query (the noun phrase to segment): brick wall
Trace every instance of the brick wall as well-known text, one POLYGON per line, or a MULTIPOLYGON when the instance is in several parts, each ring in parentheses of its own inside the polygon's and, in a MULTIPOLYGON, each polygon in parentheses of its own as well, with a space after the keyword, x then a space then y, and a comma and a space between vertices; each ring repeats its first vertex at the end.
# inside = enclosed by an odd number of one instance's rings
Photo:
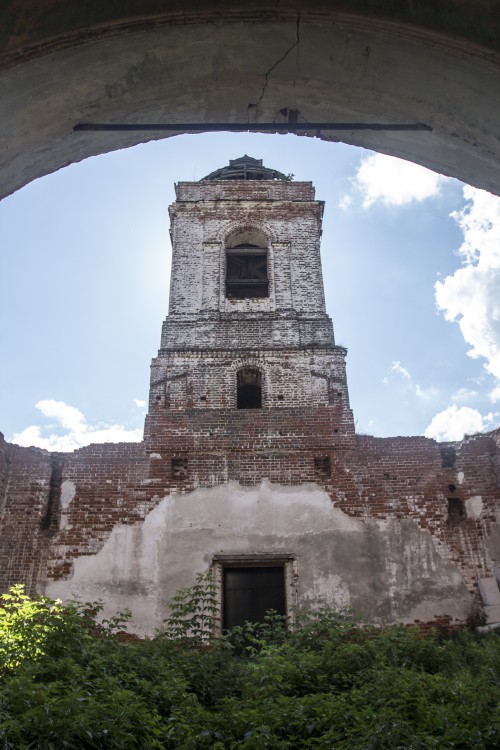
POLYGON ((363 518, 372 517, 401 520, 411 518, 423 529, 427 529, 440 544, 440 553, 459 566, 471 591, 477 594, 477 578, 494 575, 494 570, 500 563, 500 549, 489 548, 488 539, 500 509, 500 492, 497 470, 499 456, 497 443, 499 431, 488 436, 478 435, 458 443, 437 443, 422 437, 376 439, 371 437, 357 436, 355 449, 346 461, 333 461, 332 477, 325 485, 335 503, 349 515, 363 518), (454 519, 447 508, 449 498, 463 504, 464 517, 454 519), (480 508, 473 502, 477 497, 480 508))
POLYGON ((323 416, 325 432, 322 436, 321 410, 310 415, 310 433, 298 436, 294 418, 307 425, 299 411, 271 410, 258 415, 240 414, 247 432, 247 443, 226 431, 218 444, 196 427, 200 412, 213 417, 214 428, 230 410, 196 410, 169 414, 172 436, 177 424, 185 432, 162 444, 161 453, 144 444, 93 445, 68 454, 50 454, 45 451, 9 445, 2 440, 1 463, 3 492, 0 543, 0 583, 2 590, 16 582, 25 582, 30 590, 43 590, 44 581, 69 576, 74 558, 97 553, 117 524, 139 524, 162 497, 173 491, 183 493, 236 480, 245 485, 258 484, 264 477, 282 485, 316 482, 329 493, 335 506, 351 517, 401 520, 410 518, 433 535, 442 555, 459 566, 470 590, 476 594, 477 578, 491 575, 500 562, 498 551, 488 549, 487 540, 500 508, 500 491, 497 478, 499 456, 498 433, 470 438, 457 444, 439 444, 424 438, 400 438, 380 439, 358 436, 354 442, 326 438, 328 419, 323 416), (455 524, 449 517, 448 498, 463 501, 466 515, 455 524), (185 479, 172 476, 172 458, 181 456, 187 460, 185 479), (283 433, 288 421, 291 433, 266 442, 258 435, 280 426, 283 433), (49 508, 49 498, 55 462, 61 466, 59 483, 49 508), (453 466, 443 466, 443 450, 451 449, 456 458, 453 466), (329 476, 323 475, 318 459, 329 458, 329 476))
MULTIPOLYGON (((398 568, 405 569, 406 603, 441 596, 445 590, 477 593, 478 578, 492 576, 500 562, 500 534, 496 518, 500 510, 500 431, 444 445, 422 437, 380 439, 355 435, 345 369, 346 350, 335 345, 332 323, 325 313, 319 252, 322 210, 310 183, 217 181, 176 185, 177 201, 171 208, 173 252, 170 313, 163 326, 160 351, 152 363, 150 397, 144 443, 93 445, 71 453, 57 454, 0 443, 0 589, 21 581, 32 591, 56 581, 71 581, 77 559, 96 558, 117 528, 140 527, 165 498, 236 482, 248 488, 265 480, 282 487, 312 483, 330 495, 319 493, 328 507, 344 513, 323 545, 340 544, 342 524, 362 535, 373 533, 372 522, 401 532, 401 545, 391 546, 383 534, 361 542, 352 585, 363 600, 360 571, 373 554, 396 581, 398 568), (228 300, 225 295, 226 245, 233 247, 244 237, 265 243, 268 253, 269 297, 228 300), (258 371, 262 386, 262 408, 237 408, 238 373, 246 366, 258 371), (412 564, 418 569, 417 583, 412 591, 412 564)), ((167 558, 157 564, 178 569, 190 562, 167 558)), ((134 549, 120 549, 121 560, 133 559, 134 549)), ((387 584, 384 596, 398 599, 398 591, 387 584)), ((110 573, 99 569, 105 591, 110 573)), ((211 529, 199 544, 209 544, 211 529)), ((323 571, 330 581, 336 571, 323 571)))
POLYGON ((349 400, 345 371, 345 350, 337 347, 328 350, 286 350, 278 351, 266 349, 241 351, 219 350, 186 351, 165 353, 153 361, 150 396, 150 415, 158 416, 165 409, 184 409, 200 408, 204 411, 222 407, 236 408, 237 373, 240 369, 249 366, 256 368, 262 373, 263 402, 265 406, 286 408, 306 406, 335 405, 336 410, 350 415, 349 400))
POLYGON ((28 449, 7 444, 0 432, 0 517, 0 574, 3 590, 18 582, 25 583, 29 591, 34 592, 44 575, 44 564, 54 528, 51 522, 49 502, 52 476, 59 457, 35 448, 28 449))
MULTIPOLYGON (((177 186, 177 201, 170 207, 172 250, 169 318, 162 342, 162 348, 169 345, 168 328, 179 324, 173 337, 175 348, 192 347, 194 333, 188 330, 200 323, 218 321, 220 314, 229 314, 229 321, 234 313, 254 314, 253 325, 258 326, 263 313, 282 313, 293 319, 317 320, 316 326, 323 324, 331 330, 325 311, 320 255, 322 204, 314 199, 314 190, 310 183, 267 183, 265 187, 251 182, 217 182, 183 183, 177 186), (226 243, 232 232, 246 228, 259 231, 267 240, 270 293, 268 298, 239 300, 225 299, 226 243), (181 331, 191 337, 184 341, 181 331)), ((234 330, 232 342, 235 347, 256 346, 269 339, 265 324, 270 320, 264 316, 262 329, 247 341, 241 337, 243 326, 234 330)), ((309 344, 302 331, 301 345, 309 344)))

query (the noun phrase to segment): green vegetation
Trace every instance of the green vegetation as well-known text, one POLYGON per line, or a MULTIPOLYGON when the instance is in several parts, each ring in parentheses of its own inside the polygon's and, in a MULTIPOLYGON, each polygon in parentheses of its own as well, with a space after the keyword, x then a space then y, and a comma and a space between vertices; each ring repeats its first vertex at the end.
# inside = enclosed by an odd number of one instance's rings
POLYGON ((120 637, 127 615, 96 625, 100 604, 66 606, 44 599, 30 600, 18 586, 0 601, 0 750, 107 749, 258 750, 389 750, 498 749, 500 742, 500 639, 495 632, 482 637, 466 630, 447 638, 438 634, 422 639, 416 630, 397 627, 378 630, 345 613, 325 609, 315 614, 298 613, 295 627, 289 632, 280 617, 270 615, 266 624, 237 629, 226 637, 212 637, 209 626, 215 600, 215 589, 209 575, 199 576, 195 587, 178 593, 164 632, 151 640, 131 641, 120 637))

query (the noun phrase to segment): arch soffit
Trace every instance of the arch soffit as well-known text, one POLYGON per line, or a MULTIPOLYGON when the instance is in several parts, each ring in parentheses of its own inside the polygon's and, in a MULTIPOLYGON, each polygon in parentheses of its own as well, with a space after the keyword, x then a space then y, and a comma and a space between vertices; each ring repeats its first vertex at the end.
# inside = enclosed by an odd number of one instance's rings
POLYGON ((264 245, 257 245, 260 247, 268 247, 273 243, 278 241, 276 236, 270 226, 265 222, 255 222, 247 223, 240 221, 235 221, 224 227, 219 234, 218 241, 225 247, 233 247, 233 242, 237 242, 238 235, 254 237, 256 241, 265 241, 264 245))
POLYGON ((231 363, 227 370, 228 385, 230 389, 233 389, 233 384, 237 383, 238 379, 238 373, 247 370, 253 370, 258 372, 260 376, 260 385, 262 389, 262 394, 265 395, 268 393, 268 374, 263 362, 257 357, 249 355, 231 363))
MULTIPOLYGON (((83 158, 159 137, 134 133, 73 133, 73 126, 80 121, 171 121, 170 104, 175 104, 176 118, 185 122, 230 121, 280 121, 280 109, 297 109, 304 121, 421 121, 433 127, 432 133, 395 133, 362 131, 309 133, 327 140, 340 140, 406 158, 500 194, 500 145, 497 138, 495 104, 500 84, 500 55, 490 45, 485 31, 472 41, 466 38, 466 21, 459 36, 420 26, 369 11, 372 4, 358 0, 355 7, 364 13, 345 13, 341 2, 309 3, 298 12, 285 1, 279 12, 268 12, 252 1, 245 12, 233 8, 206 31, 215 9, 191 1, 189 13, 172 11, 138 19, 120 19, 120 23, 92 24, 82 33, 60 34, 16 49, 15 42, 0 58, 0 101, 4 115, 3 157, 0 161, 0 197, 37 177, 83 158), (200 68, 202 59, 213 62, 200 68)), ((477 1, 469 9, 472 32, 476 29, 477 1)))
POLYGON ((262 382, 264 382, 265 372, 264 363, 258 358, 254 356, 250 356, 246 357, 243 357, 231 363, 228 370, 236 375, 239 371, 248 370, 255 370, 259 372, 262 378, 262 382))

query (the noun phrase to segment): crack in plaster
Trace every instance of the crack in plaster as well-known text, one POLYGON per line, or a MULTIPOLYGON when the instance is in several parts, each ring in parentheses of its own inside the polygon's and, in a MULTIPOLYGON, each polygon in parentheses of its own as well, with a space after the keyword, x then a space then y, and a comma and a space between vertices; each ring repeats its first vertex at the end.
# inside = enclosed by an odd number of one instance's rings
POLYGON ((264 75, 265 78, 261 94, 255 106, 256 116, 258 116, 260 106, 265 95, 269 81, 269 77, 273 71, 277 68, 277 66, 283 62, 293 50, 295 48, 299 46, 300 42, 300 11, 297 16, 296 25, 296 36, 295 40, 285 52, 269 69, 264 75))

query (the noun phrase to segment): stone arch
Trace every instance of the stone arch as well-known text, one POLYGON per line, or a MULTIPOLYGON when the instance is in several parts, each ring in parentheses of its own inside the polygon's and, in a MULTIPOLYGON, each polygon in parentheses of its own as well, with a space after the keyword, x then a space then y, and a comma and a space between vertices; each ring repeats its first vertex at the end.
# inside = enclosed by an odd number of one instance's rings
POLYGON ((225 247, 239 243, 239 238, 252 240, 251 234, 256 242, 263 241, 267 247, 273 243, 278 241, 277 235, 264 219, 257 222, 241 220, 231 221, 223 225, 217 235, 216 241, 221 243, 225 247))
POLYGON ((239 224, 234 226, 230 232, 226 234, 225 243, 224 242, 226 248, 234 248, 243 244, 253 245, 260 248, 267 248, 269 244, 269 240, 268 233, 264 231, 261 227, 256 225, 239 224))
POLYGON ((59 0, 56 13, 54 0, 7 0, 0 15, 0 103, 2 110, 0 196, 8 194, 31 180, 86 157, 162 136, 158 133, 130 132, 74 132, 73 127, 80 122, 171 122, 201 124, 208 122, 275 122, 277 132, 285 122, 377 121, 381 123, 420 122, 430 125, 432 132, 344 131, 303 131, 326 140, 338 140, 406 158, 500 194, 500 144, 498 140, 496 104, 500 87, 500 17, 492 0, 443 0, 438 4, 403 2, 397 4, 375 3, 371 0, 284 1, 272 7, 260 0, 244 3, 187 0, 183 5, 147 0, 140 4, 127 0, 117 5, 59 0))
POLYGON ((260 372, 260 378, 262 401, 263 406, 266 403, 269 393, 268 373, 265 368, 263 360, 255 356, 245 356, 233 361, 232 361, 228 368, 226 382, 229 387, 230 391, 233 395, 231 399, 233 408, 237 408, 237 394, 238 372, 245 370, 252 370, 260 372))

